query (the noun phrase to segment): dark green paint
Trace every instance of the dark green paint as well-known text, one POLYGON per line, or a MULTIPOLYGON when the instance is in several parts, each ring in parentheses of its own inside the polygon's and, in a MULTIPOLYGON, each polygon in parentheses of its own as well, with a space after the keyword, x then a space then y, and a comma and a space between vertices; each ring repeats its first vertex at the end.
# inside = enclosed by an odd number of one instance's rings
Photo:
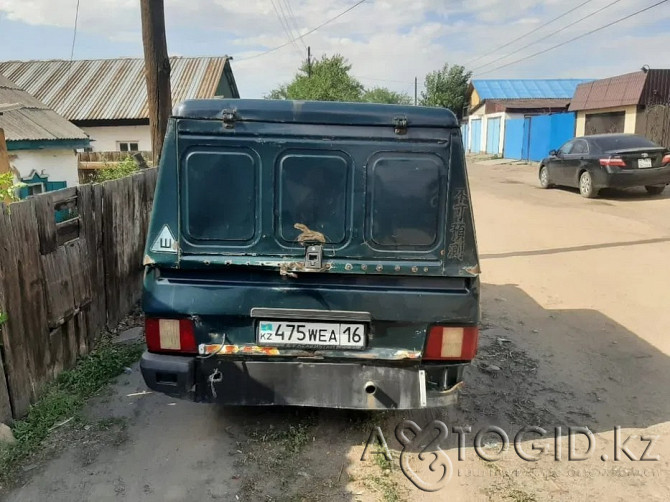
POLYGON ((422 351, 429 324, 475 325, 479 319, 478 257, 460 131, 452 113, 444 109, 385 105, 254 100, 200 100, 179 104, 168 126, 147 243, 144 308, 148 316, 178 317, 185 315, 194 317, 199 343, 217 343, 225 332, 227 342, 238 345, 255 344, 254 324, 249 315, 251 307, 366 311, 372 313, 372 338, 363 352, 319 352, 329 357, 366 357, 391 360, 398 351, 422 351), (325 270, 319 273, 297 272, 297 279, 280 275, 280 265, 304 261, 304 248, 295 242, 298 232, 292 226, 299 221, 324 234, 327 240, 324 251, 325 270), (152 245, 166 224, 178 240, 179 253, 152 252, 152 245), (395 131, 399 117, 407 121, 407 131, 395 131))
POLYGON ((21 150, 56 149, 76 149, 85 148, 90 146, 90 139, 82 139, 80 140, 33 140, 11 141, 7 141, 7 147, 8 151, 21 150))

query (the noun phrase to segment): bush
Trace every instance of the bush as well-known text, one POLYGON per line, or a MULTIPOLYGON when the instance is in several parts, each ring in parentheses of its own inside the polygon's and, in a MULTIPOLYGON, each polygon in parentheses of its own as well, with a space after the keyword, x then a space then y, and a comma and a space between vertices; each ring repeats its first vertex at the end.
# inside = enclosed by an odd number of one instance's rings
POLYGON ((101 170, 92 177, 92 182, 103 182, 118 179, 133 174, 139 170, 136 161, 131 157, 126 157, 126 158, 117 163, 111 164, 106 163, 105 165, 108 166, 101 170))
POLYGON ((14 182, 14 177, 13 173, 9 172, 8 173, 0 174, 0 202, 7 200, 13 202, 19 200, 18 193, 17 189, 24 185, 22 183, 16 184, 14 182))

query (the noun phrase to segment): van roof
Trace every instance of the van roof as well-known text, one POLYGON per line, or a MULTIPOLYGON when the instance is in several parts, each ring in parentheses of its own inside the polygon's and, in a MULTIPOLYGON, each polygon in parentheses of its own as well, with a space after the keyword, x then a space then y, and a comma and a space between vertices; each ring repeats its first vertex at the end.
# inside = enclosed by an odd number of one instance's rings
POLYGON ((221 119, 224 111, 235 111, 236 120, 251 121, 337 125, 351 125, 384 126, 393 125, 395 120, 399 118, 407 119, 407 126, 434 127, 458 127, 458 122, 454 114, 449 109, 434 107, 419 107, 403 105, 333 102, 252 99, 215 99, 187 100, 176 106, 173 111, 173 116, 179 118, 204 119, 221 119))

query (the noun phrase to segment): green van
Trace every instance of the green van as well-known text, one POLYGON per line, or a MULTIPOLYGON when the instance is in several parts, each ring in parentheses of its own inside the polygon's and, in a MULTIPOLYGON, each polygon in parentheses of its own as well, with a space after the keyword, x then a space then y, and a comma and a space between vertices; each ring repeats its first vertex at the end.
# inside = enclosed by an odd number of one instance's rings
POLYGON ((166 133, 146 249, 143 306, 146 316, 147 348, 140 365, 147 387, 176 397, 234 405, 288 405, 364 409, 409 409, 448 405, 456 399, 465 367, 477 353, 479 314, 479 266, 462 139, 456 117, 447 109, 354 103, 214 99, 186 101, 175 108, 166 133))

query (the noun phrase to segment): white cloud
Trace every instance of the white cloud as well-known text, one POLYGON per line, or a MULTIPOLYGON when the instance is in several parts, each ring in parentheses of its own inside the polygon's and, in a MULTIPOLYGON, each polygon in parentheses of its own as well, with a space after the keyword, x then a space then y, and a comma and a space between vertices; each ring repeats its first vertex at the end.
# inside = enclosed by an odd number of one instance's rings
MULTIPOLYGON (((478 70, 483 78, 548 77, 564 76, 579 77, 606 76, 635 70, 643 64, 659 67, 670 66, 664 50, 670 43, 670 34, 648 34, 648 27, 663 20, 670 21, 670 10, 664 5, 611 28, 542 55, 491 73, 485 72, 578 35, 643 7, 638 0, 623 0, 587 20, 577 23, 579 18, 608 4, 612 0, 594 0, 547 27, 502 50, 496 48, 580 4, 583 0, 516 0, 513 7, 505 0, 370 0, 304 39, 315 55, 342 53, 352 64, 354 73, 368 86, 381 85, 412 94, 414 75, 422 82, 426 73, 440 67, 445 62, 460 64, 473 62, 472 69, 506 55, 510 56, 478 70), (569 27, 555 36, 547 35, 562 26, 569 27), (519 52, 522 46, 536 40, 540 42, 519 52)), ((232 54, 235 58, 233 66, 238 85, 244 97, 260 97, 279 84, 289 80, 306 54, 301 41, 261 57, 245 59, 287 42, 287 38, 270 0, 167 0, 165 5, 169 52, 190 55, 232 54)), ((137 44, 137 55, 141 55, 139 5, 137 0, 87 0, 80 3, 79 30, 100 37, 102 43, 132 42, 137 44)), ((35 25, 55 26, 72 29, 76 0, 0 0, 0 10, 8 19, 35 25)), ((354 0, 333 0, 327 3, 304 0, 289 0, 299 33, 303 34, 354 4, 354 0)), ((77 54, 95 57, 95 47, 77 47, 77 54)), ((287 12, 286 0, 274 0, 277 5, 281 2, 287 12)), ((41 58, 38 51, 32 57, 41 58)))

